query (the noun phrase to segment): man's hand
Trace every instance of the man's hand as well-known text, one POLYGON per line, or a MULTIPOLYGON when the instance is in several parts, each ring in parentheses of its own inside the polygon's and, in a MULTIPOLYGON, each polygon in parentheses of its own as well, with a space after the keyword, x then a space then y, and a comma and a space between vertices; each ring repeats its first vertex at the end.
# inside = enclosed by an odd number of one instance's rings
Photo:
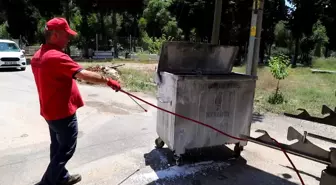
POLYGON ((109 79, 107 83, 107 85, 117 92, 121 89, 119 82, 115 80, 111 79, 109 79))

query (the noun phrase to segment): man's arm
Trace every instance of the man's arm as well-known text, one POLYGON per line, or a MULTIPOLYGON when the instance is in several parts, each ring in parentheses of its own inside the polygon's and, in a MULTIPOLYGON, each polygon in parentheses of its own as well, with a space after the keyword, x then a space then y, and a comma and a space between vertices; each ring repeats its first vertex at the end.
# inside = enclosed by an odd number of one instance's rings
POLYGON ((103 76, 98 73, 89 71, 84 69, 77 63, 72 60, 68 55, 62 54, 60 55, 62 56, 57 57, 57 62, 52 62, 53 66, 52 66, 58 74, 61 74, 68 77, 80 79, 86 81, 97 84, 105 84, 117 91, 120 90, 120 86, 119 82, 103 76))
POLYGON ((107 85, 113 89, 117 91, 116 92, 120 90, 120 86, 119 82, 116 81, 109 78, 103 76, 98 73, 89 71, 84 69, 80 69, 74 74, 74 78, 76 78, 93 83, 98 84, 102 84, 107 85))
POLYGON ((109 80, 109 78, 103 76, 98 73, 89 71, 84 69, 82 70, 81 70, 73 76, 75 77, 75 78, 83 80, 89 82, 97 84, 107 84, 107 83, 109 80))
POLYGON ((57 62, 53 62, 52 64, 57 66, 52 67, 57 70, 58 74, 62 74, 68 77, 73 77, 71 78, 79 79, 93 83, 98 84, 106 84, 110 80, 109 79, 103 76, 98 73, 89 71, 82 68, 78 63, 74 61, 67 55, 62 53, 58 58, 55 58, 59 61, 57 62))

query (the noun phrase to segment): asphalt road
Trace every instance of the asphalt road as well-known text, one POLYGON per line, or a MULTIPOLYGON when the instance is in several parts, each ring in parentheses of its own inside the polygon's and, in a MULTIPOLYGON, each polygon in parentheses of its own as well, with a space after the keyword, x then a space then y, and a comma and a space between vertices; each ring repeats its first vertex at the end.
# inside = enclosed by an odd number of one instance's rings
MULTIPOLYGON (((232 145, 227 149, 205 151, 202 157, 194 157, 189 159, 184 166, 177 167, 173 165, 171 158, 171 152, 167 149, 158 150, 154 148, 154 141, 157 136, 155 128, 156 120, 156 109, 143 105, 150 111, 144 112, 127 96, 121 93, 115 93, 108 88, 92 86, 80 85, 80 90, 87 105, 78 111, 79 125, 79 138, 77 151, 67 166, 71 173, 79 173, 84 177, 80 185, 115 185, 119 184, 128 185, 180 184, 187 185, 215 184, 228 185, 273 185, 281 184, 286 185, 299 184, 299 180, 283 153, 261 146, 249 143, 242 154, 242 158, 238 160, 229 160, 231 153, 232 145)), ((16 71, 0 70, 0 185, 31 185, 39 181, 49 161, 49 138, 47 126, 43 119, 39 116, 39 103, 30 67, 25 71, 16 71)), ((266 129, 270 134, 281 142, 286 142, 286 129, 291 125, 301 131, 305 130, 334 136, 336 132, 335 128, 316 126, 316 124, 294 120, 276 116, 268 115, 256 118, 252 126, 252 131, 259 129, 266 129)), ((321 171, 326 166, 290 155, 300 172, 307 185, 318 185, 321 171)), ((141 94, 137 94, 154 103, 154 98, 141 94)), ((317 142, 327 149, 331 145, 327 143, 317 142)))

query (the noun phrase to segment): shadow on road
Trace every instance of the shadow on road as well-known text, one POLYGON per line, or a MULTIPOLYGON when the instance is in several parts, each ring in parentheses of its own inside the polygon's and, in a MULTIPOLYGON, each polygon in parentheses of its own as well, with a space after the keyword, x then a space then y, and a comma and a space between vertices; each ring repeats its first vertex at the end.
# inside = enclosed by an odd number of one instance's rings
POLYGON ((257 113, 253 113, 252 118, 252 123, 261 122, 262 122, 265 116, 263 114, 257 113))
MULTIPOLYGON (((187 151, 182 157, 182 164, 185 165, 193 164, 198 163, 209 161, 222 162, 226 162, 233 157, 234 154, 232 150, 226 146, 217 146, 215 147, 211 147, 199 149, 195 149, 187 151)), ((163 149, 155 149, 151 151, 151 152, 144 155, 145 161, 146 166, 150 166, 154 171, 169 169, 168 168, 175 165, 175 161, 174 158, 173 153, 170 149, 166 148, 161 148, 163 149)))
POLYGON ((271 184, 294 185, 296 183, 289 182, 287 179, 279 177, 248 165, 246 160, 241 157, 237 159, 232 159, 233 151, 224 145, 220 147, 215 147, 199 150, 195 150, 187 152, 183 159, 183 164, 180 166, 174 166, 173 153, 167 148, 159 149, 155 149, 144 155, 146 166, 150 166, 155 172, 158 179, 146 184, 149 185, 155 185, 159 184, 172 185, 209 185, 207 184, 216 185, 250 185, 271 184))
POLYGON ((3 69, 5 68, 1 69, 0 68, 0 73, 3 72, 23 72, 19 69, 13 68, 3 69))
MULTIPOLYGON (((298 170, 300 174, 303 174, 311 177, 314 178, 319 181, 321 180, 321 178, 306 172, 299 170, 298 170)), ((295 169, 294 171, 293 167, 281 165, 282 167, 286 167, 286 168, 290 169, 295 172, 295 169)))

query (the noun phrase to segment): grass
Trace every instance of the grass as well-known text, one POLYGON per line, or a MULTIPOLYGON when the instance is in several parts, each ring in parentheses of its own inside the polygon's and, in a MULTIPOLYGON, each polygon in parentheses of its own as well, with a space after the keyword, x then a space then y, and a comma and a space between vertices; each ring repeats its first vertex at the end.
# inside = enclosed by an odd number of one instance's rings
MULTIPOLYGON (((324 74, 312 73, 309 68, 289 68, 289 76, 285 79, 280 81, 280 92, 284 95, 285 103, 276 105, 270 104, 267 100, 275 91, 277 82, 272 76, 268 67, 258 67, 258 77, 255 98, 255 112, 258 112, 262 114, 268 112, 283 114, 284 112, 289 113, 298 114, 297 108, 304 108, 312 115, 321 117, 321 110, 323 103, 333 109, 336 105, 335 89, 336 79, 336 74, 324 74)), ((154 94, 156 91, 156 87, 153 82, 154 75, 154 71, 148 71, 140 69, 126 68, 120 68, 121 71, 122 85, 132 91, 139 91, 154 94)), ((327 59, 326 62, 319 58, 314 64, 329 70, 336 66, 334 64, 332 59, 327 59)), ((245 67, 234 67, 233 71, 236 72, 245 73, 245 67)), ((87 65, 105 64, 103 63, 83 63, 87 65)), ((125 63, 125 61, 120 61, 114 62, 112 63, 125 63)))
POLYGON ((336 70, 336 58, 332 57, 330 58, 318 58, 313 61, 313 68, 325 70, 336 70))
MULTIPOLYGON (((304 108, 312 115, 321 116, 321 110, 323 103, 333 109, 336 105, 335 88, 334 84, 336 83, 336 75, 332 74, 312 74, 309 68, 301 68, 289 69, 289 76, 285 79, 280 81, 280 92, 285 96, 285 103, 276 105, 271 104, 267 102, 268 99, 275 91, 277 81, 273 77, 270 72, 268 67, 263 67, 258 69, 258 78, 255 99, 255 111, 261 113, 269 112, 276 113, 292 113, 296 114, 299 113, 298 108, 304 108)), ((234 68, 234 71, 239 72, 245 71, 245 67, 241 67, 237 68, 234 68)))
MULTIPOLYGON (((121 74, 121 85, 126 89, 133 92, 142 92, 150 94, 154 94, 156 91, 156 86, 154 82, 154 71, 149 71, 138 69, 121 67, 119 68, 118 68, 121 74)), ((78 62, 82 67, 87 68, 91 66, 105 66, 123 64, 154 64, 158 61, 144 60, 137 61, 131 60, 83 60, 78 62)))
POLYGON ((153 94, 156 92, 156 86, 154 83, 154 71, 142 71, 135 69, 125 68, 120 69, 121 72, 122 86, 126 87, 129 90, 133 92, 144 92, 148 93, 153 94))

